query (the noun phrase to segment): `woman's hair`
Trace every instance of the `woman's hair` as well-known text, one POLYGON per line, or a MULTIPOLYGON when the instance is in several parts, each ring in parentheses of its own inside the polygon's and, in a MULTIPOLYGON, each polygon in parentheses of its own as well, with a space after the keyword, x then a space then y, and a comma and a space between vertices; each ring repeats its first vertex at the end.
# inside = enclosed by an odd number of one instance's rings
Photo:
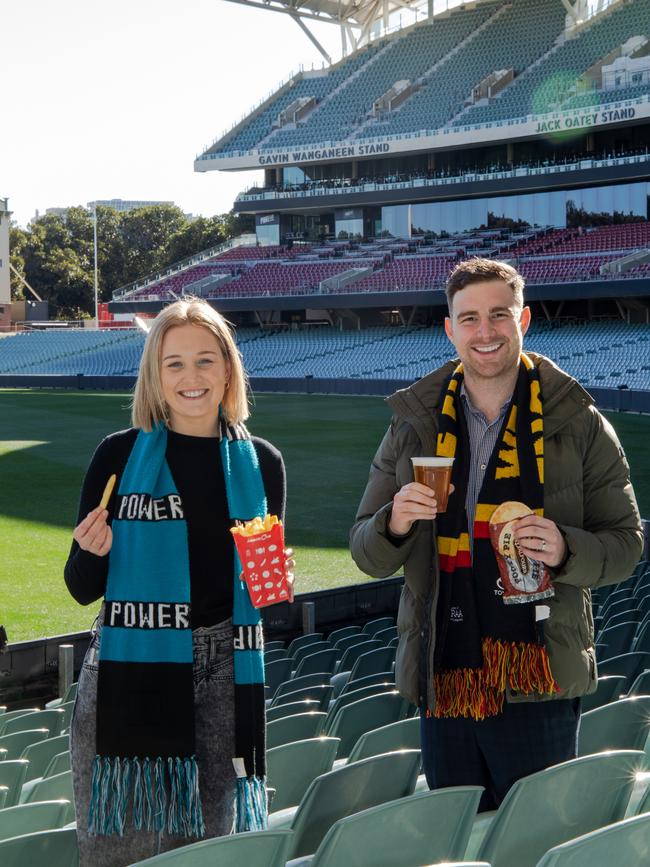
POLYGON ((170 328, 189 324, 205 328, 215 336, 221 348, 224 357, 230 364, 230 375, 221 405, 222 410, 229 424, 243 423, 249 416, 247 393, 247 380, 240 353, 235 343, 230 324, 213 308, 205 301, 191 296, 173 303, 163 309, 155 319, 147 336, 139 368, 132 405, 132 425, 149 432, 159 422, 167 423, 167 410, 160 376, 162 345, 165 335, 170 328))

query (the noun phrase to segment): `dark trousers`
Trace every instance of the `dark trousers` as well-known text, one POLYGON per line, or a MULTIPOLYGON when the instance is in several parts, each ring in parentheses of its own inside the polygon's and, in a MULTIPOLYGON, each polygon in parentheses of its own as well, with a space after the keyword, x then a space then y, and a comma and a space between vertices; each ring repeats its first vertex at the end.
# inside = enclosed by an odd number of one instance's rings
POLYGON ((520 778, 550 766, 577 757, 577 738, 580 715, 580 698, 534 702, 504 703, 504 710, 500 715, 480 721, 465 718, 441 719, 421 717, 421 742, 423 767, 430 790, 460 785, 480 785, 486 787, 479 805, 479 812, 496 809, 511 786, 520 778))

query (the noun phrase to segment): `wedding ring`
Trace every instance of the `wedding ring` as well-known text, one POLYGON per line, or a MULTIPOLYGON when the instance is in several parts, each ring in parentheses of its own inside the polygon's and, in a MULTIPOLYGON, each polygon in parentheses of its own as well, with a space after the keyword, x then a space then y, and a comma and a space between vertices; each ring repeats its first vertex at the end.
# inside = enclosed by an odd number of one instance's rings
POLYGON ((540 550, 543 552, 545 550, 546 546, 546 540, 542 540, 540 550))

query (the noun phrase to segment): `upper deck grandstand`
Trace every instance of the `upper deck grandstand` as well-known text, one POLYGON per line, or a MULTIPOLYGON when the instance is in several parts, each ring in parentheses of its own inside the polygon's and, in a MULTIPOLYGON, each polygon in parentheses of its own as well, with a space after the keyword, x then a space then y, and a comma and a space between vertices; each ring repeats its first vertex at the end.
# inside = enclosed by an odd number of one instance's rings
POLYGON ((615 224, 619 213, 647 220, 648 143, 650 139, 650 0, 615 0, 608 4, 566 3, 556 0, 485 0, 435 13, 430 3, 426 20, 370 40, 328 68, 298 73, 195 159, 196 171, 261 169, 260 183, 237 196, 235 211, 255 215, 258 243, 280 245, 292 239, 408 237, 426 232, 459 232, 504 225, 571 227, 569 208, 608 215, 615 224))

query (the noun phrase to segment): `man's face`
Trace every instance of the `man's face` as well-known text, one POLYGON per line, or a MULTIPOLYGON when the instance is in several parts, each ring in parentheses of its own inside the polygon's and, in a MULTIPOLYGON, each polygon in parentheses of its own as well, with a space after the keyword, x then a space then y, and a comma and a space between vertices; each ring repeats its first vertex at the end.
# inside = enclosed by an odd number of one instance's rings
POLYGON ((497 279, 488 281, 473 283, 456 293, 453 299, 451 314, 445 321, 446 334, 455 347, 467 373, 478 380, 493 380, 502 377, 510 377, 518 365, 524 336, 530 324, 530 308, 518 306, 511 288, 503 281, 497 279))

